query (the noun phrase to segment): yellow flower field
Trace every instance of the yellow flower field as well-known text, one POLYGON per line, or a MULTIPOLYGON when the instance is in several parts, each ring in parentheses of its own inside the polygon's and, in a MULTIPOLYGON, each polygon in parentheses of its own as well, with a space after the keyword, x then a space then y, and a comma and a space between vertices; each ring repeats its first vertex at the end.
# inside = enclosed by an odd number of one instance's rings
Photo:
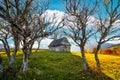
MULTIPOLYGON (((108 76, 115 80, 120 80, 120 56, 116 56, 110 55, 99 54, 99 58, 101 63, 101 68, 103 73, 108 76)), ((95 66, 96 62, 95 64, 94 54, 86 54, 86 56, 88 63, 90 67, 96 69, 96 64, 95 66)), ((76 55, 81 56, 81 54, 77 52, 73 52, 72 54, 76 55)))

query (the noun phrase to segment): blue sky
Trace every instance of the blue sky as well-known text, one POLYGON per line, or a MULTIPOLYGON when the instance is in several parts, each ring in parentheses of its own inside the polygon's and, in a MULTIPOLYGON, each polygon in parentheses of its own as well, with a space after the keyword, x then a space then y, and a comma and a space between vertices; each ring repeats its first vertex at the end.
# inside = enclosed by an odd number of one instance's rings
POLYGON ((50 10, 54 10, 65 11, 65 8, 63 0, 50 0, 49 8, 50 10))

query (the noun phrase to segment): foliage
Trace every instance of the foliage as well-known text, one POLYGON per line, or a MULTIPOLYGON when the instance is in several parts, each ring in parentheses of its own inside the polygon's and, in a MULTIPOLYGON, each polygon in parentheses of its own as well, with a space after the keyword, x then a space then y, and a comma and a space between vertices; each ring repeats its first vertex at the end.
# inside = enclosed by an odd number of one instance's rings
POLYGON ((115 46, 108 48, 100 51, 101 54, 105 54, 114 55, 120 55, 120 46, 115 46))
MULTIPOLYGON (((69 52, 56 52, 44 50, 39 50, 41 51, 37 53, 37 54, 33 52, 29 58, 29 68, 26 72, 22 72, 21 68, 22 60, 22 55, 24 55, 20 53, 21 51, 19 53, 18 52, 16 57, 17 59, 15 63, 15 65, 16 65, 14 70, 8 70, 8 71, 4 78, 1 75, 1 80, 108 80, 106 79, 111 80, 110 78, 101 73, 100 75, 98 74, 93 73, 95 72, 91 72, 91 74, 86 74, 86 73, 83 69, 82 61, 81 57, 74 55, 69 52), (36 54, 36 57, 32 55, 36 54)), ((4 65, 5 66, 7 65, 7 61, 8 62, 6 57, 5 56, 1 56, 3 57, 4 65)), ((0 74, 2 74, 1 72, 0 74)), ((88 55, 87 56, 88 58, 88 55)))
MULTIPOLYGON (((115 55, 120 55, 120 46, 113 46, 106 49, 102 49, 98 51, 100 52, 97 53, 102 54, 115 55)), ((93 52, 97 49, 96 48, 95 46, 92 50, 92 53, 95 53, 93 52)))

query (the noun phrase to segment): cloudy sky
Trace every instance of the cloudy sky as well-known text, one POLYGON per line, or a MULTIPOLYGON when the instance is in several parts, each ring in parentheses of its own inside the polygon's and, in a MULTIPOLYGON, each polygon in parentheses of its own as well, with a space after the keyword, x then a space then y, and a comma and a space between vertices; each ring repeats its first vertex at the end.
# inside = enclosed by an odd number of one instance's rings
MULTIPOLYGON (((49 20, 49 17, 54 16, 52 15, 57 14, 56 17, 56 18, 58 21, 59 22, 61 20, 65 13, 65 6, 63 0, 50 0, 49 8, 46 12, 49 14, 46 16, 49 20)), ((46 38, 42 40, 41 43, 40 48, 43 49, 48 49, 48 46, 52 40, 53 39, 51 39, 46 38)), ((72 44, 71 49, 71 51, 80 51, 78 47, 74 45, 73 46, 74 43, 72 39, 68 38, 69 42, 72 43, 71 46, 72 44)), ((92 47, 96 45, 97 44, 93 41, 89 41, 89 44, 86 45, 86 48, 92 47)), ((11 40, 9 40, 10 45, 13 46, 13 41, 11 40)), ((34 47, 35 48, 39 45, 37 44, 39 43, 35 42, 34 47)), ((113 42, 108 42, 111 43, 115 43, 119 42, 120 44, 120 41, 115 41, 113 42)), ((91 21, 94 20, 95 20, 95 18, 91 16, 91 21)))
MULTIPOLYGON (((65 13, 65 6, 63 0, 51 0, 50 3, 49 8, 46 12, 50 15, 45 16, 49 18, 50 17, 54 15, 55 14, 57 14, 56 17, 59 23, 60 19, 61 20, 65 13)), ((52 40, 53 39, 44 38, 46 39, 43 39, 41 43, 40 48, 44 49, 48 49, 48 46, 52 40)), ((71 51, 80 51, 79 47, 76 46, 72 39, 68 38, 69 42, 72 43, 71 46, 71 51)), ((90 44, 85 46, 87 47, 87 48, 91 46, 90 44)), ((37 41, 34 46, 35 47, 37 47, 37 41)), ((92 46, 96 45, 94 44, 96 43, 93 44, 91 41, 92 46)), ((94 20, 93 16, 92 18, 91 16, 92 20, 94 20)))
MULTIPOLYGON (((53 8, 46 11, 46 12, 50 14, 45 17, 49 17, 54 16, 54 13, 57 14, 56 17, 58 22, 60 22, 61 21, 63 16, 64 16, 65 12, 64 14, 64 9, 62 12, 62 9, 58 7, 59 8, 55 7, 57 8, 53 8), (58 9, 58 10, 57 11, 57 9, 58 9)), ((48 45, 49 45, 52 40, 53 42, 53 39, 50 39, 46 38, 42 40, 40 47, 42 49, 48 49, 48 45)), ((68 38, 68 40, 71 44, 71 51, 80 51, 79 47, 78 47, 75 45, 73 44, 75 44, 71 38, 68 38)), ((36 44, 33 46, 36 47, 37 45, 37 41, 36 44)), ((54 0, 56 1, 58 0, 54 0)), ((54 6, 55 6, 55 5, 54 4, 54 6)))
MULTIPOLYGON (((47 13, 48 13, 50 14, 46 16, 49 17, 51 17, 54 13, 58 14, 56 16, 58 21, 60 21, 64 15, 65 13, 65 6, 63 0, 50 0, 49 9, 48 8, 47 13)), ((53 39, 44 38, 46 39, 43 39, 41 43, 40 48, 44 49, 48 49, 48 46, 52 40, 53 39)), ((76 46, 72 44, 71 49, 71 51, 79 51, 79 48, 76 46)), ((74 43, 69 37, 68 39, 70 43, 74 43)), ((37 45, 37 41, 36 44, 33 46, 36 47, 37 45)))
MULTIPOLYGON (((55 13, 58 15, 56 16, 58 21, 60 21, 64 15, 65 13, 65 6, 63 0, 50 0, 49 10, 46 11, 49 13, 48 17, 50 17, 55 13)), ((49 43, 53 40, 49 39, 45 38, 47 39, 42 40, 40 48, 44 48, 48 49, 48 47, 49 43)), ((95 46, 97 43, 96 42, 92 40, 93 41, 89 41, 89 42, 86 46, 86 48, 90 48, 91 46, 91 48, 95 46)), ((80 51, 78 47, 72 44, 71 49, 71 51, 80 51)), ((92 16, 90 18, 90 26, 92 22, 93 21, 97 20, 92 16)), ((114 43, 112 44, 117 43, 115 44, 120 43, 120 41, 110 41, 107 43, 114 43)), ((72 39, 68 38, 68 39, 70 43, 74 43, 72 39)), ((115 5, 117 2, 114 2, 115 5)), ((104 12, 103 8, 102 11, 103 12, 104 12)), ((104 14, 101 15, 104 16, 104 14)), ((115 25, 117 25, 116 23, 115 25)))
MULTIPOLYGON (((58 14, 56 16, 56 18, 58 22, 61 21, 61 20, 65 13, 65 9, 64 4, 62 0, 50 0, 49 9, 46 11, 45 15, 47 13, 49 14, 45 17, 49 19, 50 16, 51 18, 54 14, 58 14)), ((41 41, 40 48, 43 49, 48 49, 48 45, 49 45, 52 40, 53 42, 53 39, 45 38, 41 41)), ((74 45, 72 45, 71 48, 72 51, 79 51, 79 48, 74 45)), ((11 47, 14 47, 13 43, 14 45, 14 43, 11 37, 9 40, 8 40, 11 47)), ((33 47, 33 48, 37 48, 38 47, 38 43, 36 41, 33 47)), ((70 43, 74 43, 73 42, 70 38, 69 41, 70 43)), ((2 44, 1 41, 0 44, 2 44)))

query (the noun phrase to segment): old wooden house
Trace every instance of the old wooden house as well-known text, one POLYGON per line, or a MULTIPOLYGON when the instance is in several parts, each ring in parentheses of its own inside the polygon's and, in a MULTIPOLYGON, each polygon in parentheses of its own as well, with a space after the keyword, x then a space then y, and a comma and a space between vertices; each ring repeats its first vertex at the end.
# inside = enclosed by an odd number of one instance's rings
POLYGON ((49 50, 62 52, 66 51, 69 52, 70 50, 70 46, 71 46, 67 38, 65 37, 55 40, 53 40, 48 47, 49 47, 49 50))

